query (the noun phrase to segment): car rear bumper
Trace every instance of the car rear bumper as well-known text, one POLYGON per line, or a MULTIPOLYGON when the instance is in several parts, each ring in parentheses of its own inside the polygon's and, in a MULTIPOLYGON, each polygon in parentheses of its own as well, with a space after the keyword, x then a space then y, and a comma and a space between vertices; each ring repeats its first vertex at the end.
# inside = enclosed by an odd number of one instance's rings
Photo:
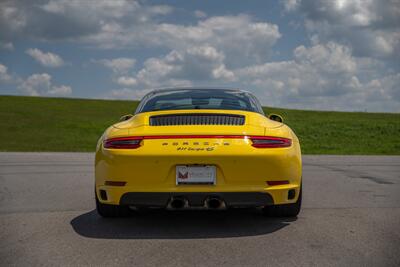
MULTIPOLYGON (((270 186, 263 188, 242 187, 229 191, 220 191, 223 188, 202 186, 194 188, 196 186, 183 186, 177 189, 162 192, 146 191, 136 191, 135 188, 111 186, 97 186, 96 191, 100 202, 108 204, 136 206, 141 207, 145 206, 152 207, 167 207, 172 198, 177 197, 181 197, 188 201, 189 206, 194 207, 204 206, 204 203, 207 198, 216 197, 222 200, 227 207, 256 207, 280 204, 288 204, 296 202, 300 191, 300 184, 287 184, 285 185, 270 186)), ((224 190, 229 190, 229 188, 224 188, 224 190)))
POLYGON ((165 202, 165 196, 186 195, 192 196, 198 194, 231 194, 243 198, 242 202, 247 203, 251 206, 263 206, 273 204, 287 204, 296 202, 299 194, 301 181, 301 159, 299 143, 294 142, 291 147, 268 149, 260 149, 252 147, 248 140, 242 139, 199 139, 181 140, 168 140, 168 145, 164 145, 164 140, 146 140, 141 148, 133 150, 116 150, 100 148, 96 154, 96 164, 95 169, 97 194, 101 203, 117 205, 135 205, 136 194, 143 194, 146 198, 142 204, 157 202, 160 197, 165 202), (176 185, 176 165, 211 165, 216 167, 216 181, 214 185, 176 185), (110 186, 109 182, 119 182, 125 184, 122 186, 110 186), (190 147, 198 147, 198 150, 191 149, 183 150, 187 141, 190 147), (106 191, 107 199, 101 198, 100 190, 106 191), (213 150, 202 149, 214 143, 213 150), (286 184, 270 185, 269 182, 282 182, 286 184), (294 198, 289 197, 289 190, 293 196, 294 189, 294 198), (263 201, 259 200, 260 193, 263 197, 263 201), (273 201, 264 201, 270 197, 273 201))
POLYGON ((120 202, 121 205, 125 205, 141 207, 145 206, 158 207, 167 207, 172 198, 181 198, 187 201, 189 207, 203 207, 208 198, 217 198, 224 202, 227 207, 243 207, 262 206, 273 205, 273 198, 268 193, 250 192, 195 192, 177 193, 155 192, 144 193, 142 192, 130 192, 122 195, 120 202))

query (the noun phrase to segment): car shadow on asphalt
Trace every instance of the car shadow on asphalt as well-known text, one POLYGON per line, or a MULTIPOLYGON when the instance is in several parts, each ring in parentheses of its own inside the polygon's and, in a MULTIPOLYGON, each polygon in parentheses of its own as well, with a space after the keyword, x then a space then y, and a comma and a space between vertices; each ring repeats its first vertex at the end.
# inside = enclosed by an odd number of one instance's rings
POLYGON ((135 212, 131 217, 125 218, 103 218, 99 216, 95 210, 85 213, 74 218, 70 223, 75 232, 82 236, 90 238, 109 239, 188 239, 211 238, 221 238, 253 236, 269 234, 278 231, 287 226, 292 222, 297 220, 297 218, 269 218, 262 215, 260 211, 243 209, 220 211, 163 211, 165 210, 135 212))

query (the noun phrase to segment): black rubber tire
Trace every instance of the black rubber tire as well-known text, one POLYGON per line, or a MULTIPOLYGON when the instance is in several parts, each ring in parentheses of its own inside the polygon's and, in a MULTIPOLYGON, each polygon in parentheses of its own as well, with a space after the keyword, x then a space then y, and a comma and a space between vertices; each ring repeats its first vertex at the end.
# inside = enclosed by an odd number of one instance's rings
POLYGON ((301 185, 298 199, 295 203, 291 204, 275 205, 263 207, 263 213, 268 216, 273 217, 296 217, 299 213, 301 209, 302 197, 302 187, 301 185))
POLYGON ((110 218, 125 217, 129 216, 131 214, 130 211, 129 207, 125 206, 116 205, 104 204, 99 201, 96 193, 95 192, 96 204, 96 210, 99 215, 106 218, 110 218))

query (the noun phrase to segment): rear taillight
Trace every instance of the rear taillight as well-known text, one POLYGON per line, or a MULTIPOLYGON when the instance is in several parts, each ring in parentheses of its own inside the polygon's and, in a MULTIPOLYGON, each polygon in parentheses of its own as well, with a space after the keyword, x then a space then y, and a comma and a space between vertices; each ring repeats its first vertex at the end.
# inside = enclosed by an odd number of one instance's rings
POLYGON ((258 148, 275 148, 286 147, 290 147, 292 143, 292 140, 287 138, 276 137, 260 136, 252 136, 254 137, 250 137, 250 138, 252 142, 252 146, 258 148))
POLYGON ((106 139, 103 144, 104 148, 113 149, 135 149, 139 147, 140 147, 143 137, 118 137, 120 138, 116 138, 106 139))
POLYGON ((112 138, 104 140, 103 144, 104 148, 113 149, 135 149, 140 147, 143 139, 176 139, 199 138, 218 138, 222 139, 225 138, 242 139, 240 138, 249 139, 252 141, 252 146, 258 148, 269 148, 290 147, 292 143, 291 139, 279 137, 257 136, 250 136, 228 135, 170 135, 164 136, 140 136, 124 137, 112 138))

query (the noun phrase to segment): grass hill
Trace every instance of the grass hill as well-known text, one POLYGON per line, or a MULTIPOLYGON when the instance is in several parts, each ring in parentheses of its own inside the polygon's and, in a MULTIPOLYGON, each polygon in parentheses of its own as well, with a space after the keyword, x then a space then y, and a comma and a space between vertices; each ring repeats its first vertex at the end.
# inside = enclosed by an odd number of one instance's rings
MULTIPOLYGON (((120 116, 133 112, 137 105, 138 101, 124 101, 33 97, 13 96, 0 96, 0 151, 94 151, 97 140, 106 128, 118 120, 120 116)), ((274 113, 282 115, 285 123, 293 129, 300 139, 303 154, 357 154, 400 155, 400 114, 378 113, 310 111, 283 109, 264 107, 265 114, 274 113)))

